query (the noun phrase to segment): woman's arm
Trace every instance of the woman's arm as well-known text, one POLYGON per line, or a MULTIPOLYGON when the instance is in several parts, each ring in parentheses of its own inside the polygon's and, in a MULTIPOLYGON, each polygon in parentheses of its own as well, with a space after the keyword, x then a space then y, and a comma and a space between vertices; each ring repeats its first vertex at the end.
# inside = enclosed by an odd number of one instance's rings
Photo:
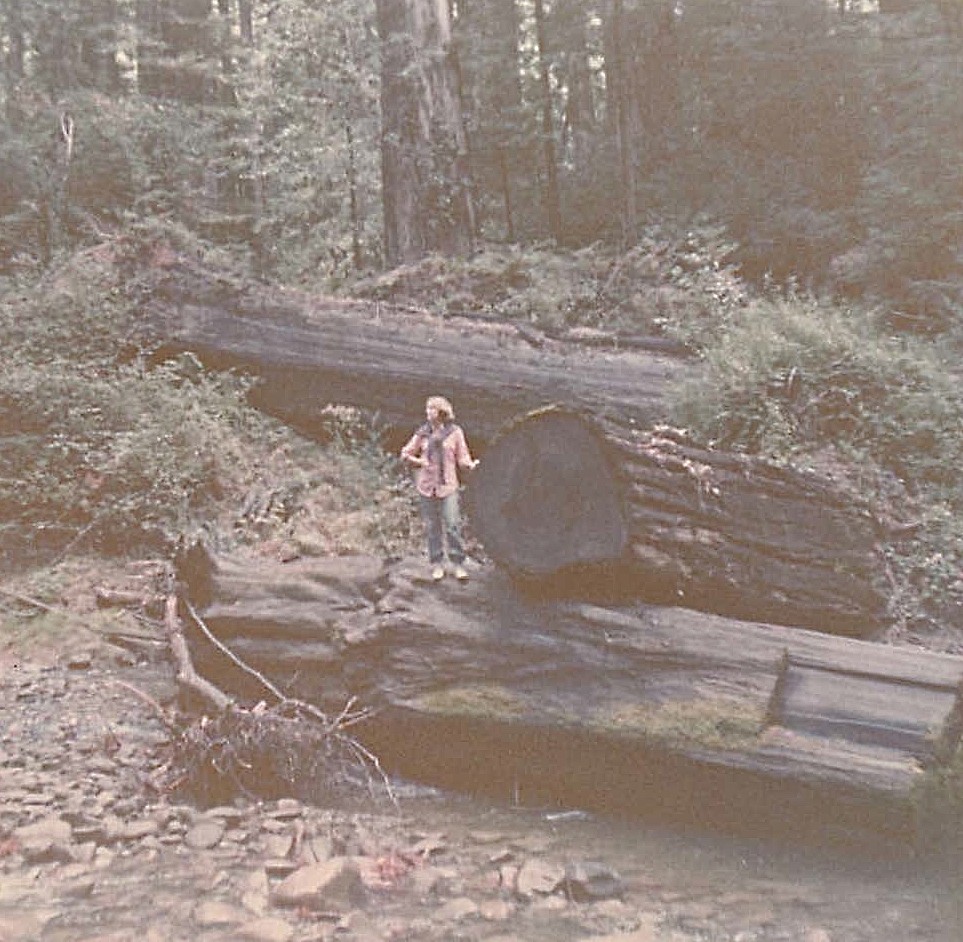
POLYGON ((455 444, 456 450, 456 461, 459 467, 469 470, 472 470, 478 466, 479 461, 473 458, 470 452, 463 430, 459 427, 455 444))
POLYGON ((423 467, 427 465, 427 459, 421 455, 424 447, 424 442, 423 437, 416 432, 406 444, 401 448, 400 456, 402 460, 411 465, 418 467, 423 467))

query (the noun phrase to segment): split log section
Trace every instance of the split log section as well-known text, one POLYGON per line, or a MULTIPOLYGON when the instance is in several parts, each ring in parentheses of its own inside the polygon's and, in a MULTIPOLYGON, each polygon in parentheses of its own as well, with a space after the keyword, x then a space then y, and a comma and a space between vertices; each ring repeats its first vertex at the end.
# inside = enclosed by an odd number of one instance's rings
POLYGON ((883 608, 879 546, 886 535, 868 503, 852 497, 820 477, 740 455, 695 446, 679 433, 666 429, 645 430, 609 418, 597 421, 565 409, 549 408, 526 415, 508 426, 488 447, 468 490, 474 530, 492 559, 515 576, 559 590, 585 581, 616 593, 751 620, 807 627, 831 633, 865 635, 878 627, 883 608))
MULTIPOLYGON (((417 779, 467 790, 493 791, 507 799, 517 787, 527 801, 555 800, 579 807, 651 810, 706 824, 795 832, 826 828, 910 833, 914 825, 914 792, 928 766, 938 766, 958 745, 963 658, 772 625, 742 622, 680 608, 636 604, 605 608, 579 601, 544 601, 526 594, 495 566, 477 569, 468 585, 447 581, 434 585, 417 559, 390 564, 371 558, 302 559, 287 563, 212 555, 198 545, 180 561, 183 589, 221 643, 292 695, 331 711, 351 697, 371 710, 373 718, 355 727, 358 737, 393 770, 417 779)), ((207 675, 239 692, 251 681, 197 633, 187 631, 196 665, 207 675)))

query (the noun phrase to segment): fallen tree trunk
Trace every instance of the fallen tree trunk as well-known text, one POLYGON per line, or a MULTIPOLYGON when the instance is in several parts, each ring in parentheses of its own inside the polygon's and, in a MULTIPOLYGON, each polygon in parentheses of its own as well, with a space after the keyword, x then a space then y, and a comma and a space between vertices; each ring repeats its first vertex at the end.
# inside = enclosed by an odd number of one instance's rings
POLYGON ((373 413, 393 437, 407 436, 423 414, 426 397, 438 393, 450 396, 474 445, 480 445, 516 414, 556 401, 601 415, 620 415, 645 425, 664 417, 663 398, 668 385, 686 369, 684 359, 643 349, 603 349, 592 345, 558 340, 508 324, 398 310, 378 302, 344 300, 264 287, 229 290, 203 274, 182 269, 177 261, 165 277, 155 275, 145 316, 161 344, 157 355, 163 357, 190 350, 211 368, 240 370, 259 379, 252 398, 259 408, 312 436, 321 432, 322 409, 329 403, 352 405, 373 413))
MULTIPOLYGON (((963 675, 963 658, 760 624, 744 623, 688 610, 637 604, 610 609, 578 602, 546 602, 526 596, 494 566, 480 570, 468 585, 431 582, 418 561, 388 565, 371 558, 304 559, 288 563, 212 556, 199 545, 183 556, 179 568, 184 591, 210 631, 236 655, 294 695, 329 710, 353 697, 374 715, 357 729, 359 737, 389 768, 419 779, 467 789, 520 789, 528 799, 547 798, 583 807, 658 808, 680 817, 755 829, 776 826, 802 831, 812 826, 910 832, 913 827, 913 790, 959 741, 959 691, 963 675)), ((249 679, 197 632, 187 631, 198 668, 243 695, 249 679)))
POLYGON ((547 408, 521 418, 490 444, 469 491, 474 528, 490 557, 512 574, 565 590, 587 569, 593 582, 614 592, 746 619, 807 627, 832 633, 864 635, 878 627, 884 603, 879 589, 883 575, 879 546, 887 535, 868 504, 822 478, 744 456, 699 447, 670 430, 644 430, 611 418, 596 422, 570 411, 547 408))

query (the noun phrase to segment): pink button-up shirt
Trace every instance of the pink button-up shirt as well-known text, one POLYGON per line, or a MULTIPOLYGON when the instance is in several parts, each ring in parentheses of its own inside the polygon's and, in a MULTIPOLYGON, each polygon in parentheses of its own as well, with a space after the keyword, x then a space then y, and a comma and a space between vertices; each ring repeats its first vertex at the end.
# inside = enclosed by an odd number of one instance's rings
POLYGON ((437 461, 437 455, 429 446, 429 436, 424 425, 418 429, 401 450, 402 459, 423 458, 429 462, 417 468, 415 479, 416 487, 419 493, 427 497, 444 498, 455 492, 459 488, 458 468, 471 469, 474 465, 474 461, 470 453, 464 433, 459 425, 445 427, 451 431, 443 440, 441 450, 441 461, 437 461))

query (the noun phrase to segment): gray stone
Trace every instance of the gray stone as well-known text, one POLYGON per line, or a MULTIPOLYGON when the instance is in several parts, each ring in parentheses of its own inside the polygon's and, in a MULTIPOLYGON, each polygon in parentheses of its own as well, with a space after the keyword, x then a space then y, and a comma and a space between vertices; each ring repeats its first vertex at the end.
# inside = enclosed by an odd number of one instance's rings
POLYGON ((206 928, 229 925, 233 926, 243 922, 247 919, 247 914, 241 909, 230 904, 215 900, 205 900, 198 904, 192 913, 194 922, 199 926, 206 928))
POLYGON ((662 938, 654 925, 646 924, 633 931, 626 933, 617 933, 601 936, 590 936, 591 942, 659 942, 662 938))
POLYGON ((288 876, 298 869, 299 865, 294 861, 289 858, 284 857, 282 858, 270 858, 264 861, 264 871, 268 876, 278 878, 284 878, 288 876))
POLYGON ((479 915, 478 905, 472 900, 466 897, 460 897, 449 901, 435 911, 435 920, 443 922, 457 922, 479 915))
POLYGON ((37 911, 10 912, 0 913, 0 940, 28 940, 40 937, 45 925, 52 919, 54 913, 45 913, 37 911))
POLYGON ((572 862, 566 867, 562 887, 566 894, 572 899, 578 902, 588 902, 622 897, 625 891, 625 885, 620 875, 607 865, 593 861, 572 862))
POLYGON ((288 876, 272 891, 271 900, 275 905, 296 907, 303 906, 314 908, 335 907, 346 908, 361 904, 366 897, 359 869, 351 858, 337 857, 328 861, 301 868, 288 876))
POLYGON ((301 817, 303 813, 302 805, 298 801, 288 798, 279 799, 275 808, 270 813, 271 817, 278 820, 288 820, 301 817))
POLYGON ((189 829, 184 838, 186 845, 197 850, 214 848, 219 844, 225 831, 225 826, 223 821, 218 820, 200 821, 189 829))
POLYGON ((278 834, 274 834, 268 833, 263 840, 264 851, 269 857, 276 858, 286 858, 292 850, 294 836, 290 833, 278 834))
POLYGON ((295 931, 294 927, 282 919, 274 917, 265 917, 237 927, 235 931, 235 938, 243 942, 290 942, 294 935, 295 931))
POLYGON ((560 865, 540 860, 529 860, 519 870, 515 883, 516 892, 523 898, 529 898, 536 895, 547 895, 553 893, 562 883, 566 876, 565 869, 560 865))
POLYGON ((127 822, 120 832, 118 840, 132 841, 143 840, 144 838, 156 836, 160 830, 160 825, 156 820, 148 818, 135 821, 127 822))
POLYGON ((13 836, 19 845, 25 862, 29 864, 66 863, 73 861, 71 846, 72 840, 72 830, 69 824, 57 816, 50 816, 39 821, 16 829, 13 836))

